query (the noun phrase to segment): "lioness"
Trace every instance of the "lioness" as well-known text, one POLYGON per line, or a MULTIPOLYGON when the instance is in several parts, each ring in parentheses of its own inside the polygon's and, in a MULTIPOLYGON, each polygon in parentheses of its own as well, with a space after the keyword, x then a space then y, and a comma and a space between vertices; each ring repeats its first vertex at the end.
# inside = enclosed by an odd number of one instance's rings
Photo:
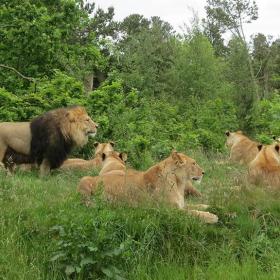
POLYGON ((94 169, 101 168, 103 164, 102 154, 105 154, 113 151, 114 149, 114 142, 111 141, 107 143, 97 143, 99 142, 94 143, 95 151, 95 155, 93 159, 87 160, 77 158, 69 159, 63 162, 62 167, 61 165, 60 169, 65 170, 89 170, 94 169))
POLYGON ((204 221, 208 223, 215 223, 219 220, 217 216, 208 212, 204 212, 195 210, 187 210, 185 207, 184 194, 186 181, 191 180, 199 180, 203 177, 204 172, 193 159, 181 153, 173 151, 168 158, 155 165, 146 171, 142 172, 121 172, 117 174, 109 172, 100 176, 92 177, 88 176, 81 178, 77 189, 87 200, 91 194, 95 194, 101 182, 104 186, 104 197, 112 201, 124 199, 132 204, 143 201, 144 198, 148 196, 153 198, 153 201, 157 201, 162 200, 172 206, 186 211, 191 214, 199 217, 204 221))
POLYGON ((110 151, 112 152, 104 153, 102 155, 103 165, 101 170, 100 171, 99 175, 103 175, 109 172, 115 171, 115 174, 119 172, 125 172, 126 170, 125 161, 126 163, 127 158, 127 154, 125 153, 121 153, 114 151, 110 151))
POLYGON ((255 158, 259 151, 258 148, 259 143, 256 142, 251 140, 242 133, 242 131, 232 132, 227 131, 225 134, 227 137, 226 144, 230 149, 230 161, 237 162, 243 164, 248 164, 255 158))
POLYGON ((260 151, 254 160, 250 163, 249 168, 249 179, 252 183, 257 184, 262 184, 276 188, 280 190, 280 145, 278 144, 266 145, 268 146, 259 145, 260 151))
POLYGON ((48 174, 51 169, 58 168, 66 158, 73 146, 81 147, 87 143, 89 135, 95 136, 97 129, 97 124, 92 121, 83 107, 79 106, 70 106, 70 107, 55 109, 35 118, 30 122, 13 123, 7 122, 0 123, 0 161, 3 162, 4 158, 9 158, 14 164, 21 163, 37 163, 40 167, 40 172, 41 176, 48 174), (10 154, 5 153, 10 150, 10 154))

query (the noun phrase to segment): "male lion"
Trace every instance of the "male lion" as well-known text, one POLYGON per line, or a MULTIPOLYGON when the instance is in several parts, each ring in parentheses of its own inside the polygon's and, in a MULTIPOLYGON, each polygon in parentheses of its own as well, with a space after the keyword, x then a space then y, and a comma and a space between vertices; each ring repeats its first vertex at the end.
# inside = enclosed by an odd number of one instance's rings
POLYGON ((254 184, 262 184, 266 186, 270 186, 276 188, 280 190, 280 144, 273 144, 265 146, 259 145, 260 151, 254 160, 250 163, 249 168, 249 180, 254 184))
POLYGON ((60 168, 60 169, 65 170, 86 170, 97 169, 102 167, 103 163, 102 155, 113 151, 114 149, 114 142, 111 141, 107 143, 97 143, 99 142, 94 143, 95 149, 95 157, 89 160, 86 160, 78 158, 68 159, 64 161, 60 168))
POLYGON ((230 151, 230 161, 237 162, 243 164, 249 164, 256 156, 259 151, 258 148, 259 143, 256 142, 251 140, 242 133, 242 131, 232 132, 227 131, 226 133, 225 133, 227 137, 226 144, 231 150, 230 151))
POLYGON ((188 213, 197 216, 207 223, 215 223, 219 220, 217 216, 208 212, 204 212, 195 210, 188 210, 185 206, 184 197, 185 183, 189 180, 199 180, 203 177, 204 172, 193 159, 181 153, 173 151, 168 158, 153 166, 146 171, 142 172, 132 171, 134 172, 118 172, 120 173, 110 172, 99 176, 93 177, 87 176, 82 178, 79 183, 77 190, 88 200, 90 195, 96 193, 99 184, 103 184, 104 188, 104 195, 106 199, 113 201, 123 199, 133 204, 144 200, 147 196, 152 197, 152 201, 157 201, 161 200, 174 207, 184 210, 188 213))
POLYGON ((80 147, 87 143, 89 135, 95 136, 97 129, 97 124, 92 121, 83 107, 79 106, 71 106, 69 107, 56 109, 45 113, 37 117, 30 122, 13 123, 5 122, 0 124, 0 161, 3 162, 4 158, 10 158, 12 163, 37 163, 40 167, 40 176, 48 174, 50 170, 59 167, 66 158, 72 147, 76 146, 80 147), (5 154, 8 150, 8 154, 5 154))

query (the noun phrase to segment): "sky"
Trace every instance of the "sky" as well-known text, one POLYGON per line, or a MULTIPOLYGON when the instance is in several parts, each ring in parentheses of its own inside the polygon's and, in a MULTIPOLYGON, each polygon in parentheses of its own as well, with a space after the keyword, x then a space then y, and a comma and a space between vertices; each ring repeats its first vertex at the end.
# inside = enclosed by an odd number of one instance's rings
MULTIPOLYGON (((206 4, 206 0, 94 0, 96 6, 105 9, 112 5, 115 9, 115 20, 121 20, 131 14, 136 13, 144 15, 145 17, 158 16, 162 19, 168 22, 179 32, 183 29, 180 28, 185 24, 189 25, 191 20, 193 17, 193 11, 195 11, 200 18, 206 17, 204 8, 206 4)), ((271 35, 275 38, 280 38, 280 0, 255 0, 259 9, 259 16, 258 20, 244 26, 245 32, 247 38, 254 34, 261 33, 267 35, 271 35)))

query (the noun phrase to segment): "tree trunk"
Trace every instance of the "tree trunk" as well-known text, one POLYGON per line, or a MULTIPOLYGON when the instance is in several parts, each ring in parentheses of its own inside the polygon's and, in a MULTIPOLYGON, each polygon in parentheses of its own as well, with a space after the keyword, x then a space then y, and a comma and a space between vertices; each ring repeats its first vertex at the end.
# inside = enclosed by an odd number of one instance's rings
POLYGON ((94 74, 93 72, 88 74, 84 77, 84 88, 87 95, 89 94, 89 92, 93 90, 93 82, 94 78, 94 74))

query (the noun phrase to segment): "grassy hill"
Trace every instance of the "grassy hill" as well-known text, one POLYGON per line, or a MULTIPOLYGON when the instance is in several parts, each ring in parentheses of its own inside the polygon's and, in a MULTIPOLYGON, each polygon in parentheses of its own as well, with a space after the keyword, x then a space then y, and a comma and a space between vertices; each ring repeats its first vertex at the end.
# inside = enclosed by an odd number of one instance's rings
POLYGON ((79 196, 76 192, 76 185, 82 173, 69 173, 55 172, 49 178, 39 179, 37 173, 19 172, 12 176, 0 175, 0 237, 0 279, 152 279, 216 279, 279 279, 280 271, 280 195, 270 192, 266 192, 263 188, 251 186, 246 181, 246 169, 226 162, 225 157, 221 155, 206 155, 197 152, 191 154, 206 171, 205 177, 198 188, 204 195, 201 199, 191 199, 192 203, 207 203, 211 205, 210 211, 219 215, 219 223, 215 225, 206 225, 182 212, 165 207, 157 208, 146 205, 140 208, 133 208, 127 205, 110 205, 98 198, 95 202, 95 207, 87 208, 81 204, 79 196))

